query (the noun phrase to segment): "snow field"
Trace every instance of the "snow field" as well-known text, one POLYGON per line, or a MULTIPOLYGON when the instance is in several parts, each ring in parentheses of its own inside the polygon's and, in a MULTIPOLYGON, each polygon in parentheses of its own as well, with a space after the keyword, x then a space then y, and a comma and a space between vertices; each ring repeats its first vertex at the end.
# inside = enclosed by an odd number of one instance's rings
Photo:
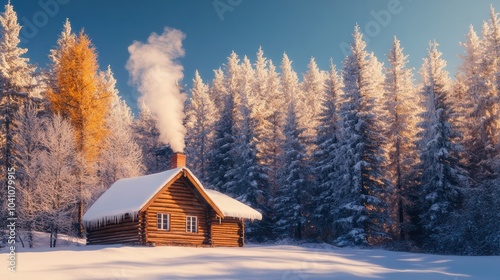
MULTIPOLYGON (((467 257, 415 254, 377 250, 338 248, 326 244, 284 245, 251 245, 241 248, 152 247, 130 246, 74 246, 52 249, 44 248, 28 250, 18 253, 18 269, 16 273, 11 273, 6 269, 0 270, 0 279, 162 279, 322 279, 434 279, 438 280, 453 279, 498 279, 500 257, 467 257)), ((0 259, 8 259, 4 249, 0 252, 0 259)))

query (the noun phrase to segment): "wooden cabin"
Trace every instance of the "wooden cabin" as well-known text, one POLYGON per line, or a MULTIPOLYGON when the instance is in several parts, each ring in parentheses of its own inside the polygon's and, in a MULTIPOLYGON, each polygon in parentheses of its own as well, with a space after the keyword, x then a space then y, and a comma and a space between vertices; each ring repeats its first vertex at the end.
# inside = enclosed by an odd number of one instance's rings
POLYGON ((185 154, 177 153, 172 156, 170 170, 145 176, 118 180, 90 207, 83 217, 86 226, 87 238, 87 244, 115 244, 126 243, 152 245, 222 246, 244 246, 244 223, 245 219, 254 220, 259 220, 263 218, 259 212, 244 204, 226 195, 216 191, 205 189, 199 181, 185 165, 185 154))

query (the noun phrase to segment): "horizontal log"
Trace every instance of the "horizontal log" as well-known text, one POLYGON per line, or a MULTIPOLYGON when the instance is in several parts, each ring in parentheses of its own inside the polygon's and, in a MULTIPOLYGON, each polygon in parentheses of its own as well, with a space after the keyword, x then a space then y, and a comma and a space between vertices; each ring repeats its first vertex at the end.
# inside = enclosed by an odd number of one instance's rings
POLYGON ((154 203, 158 201, 179 201, 183 200, 188 201, 195 201, 199 202, 200 206, 204 204, 196 197, 193 194, 179 191, 180 192, 166 192, 158 196, 153 202, 154 203))
POLYGON ((110 237, 129 236, 142 236, 143 234, 138 231, 131 231, 127 232, 118 232, 100 233, 94 233, 87 236, 87 238, 97 238, 106 237, 110 236, 110 237))
POLYGON ((125 231, 129 230, 138 229, 140 228, 139 224, 127 224, 123 225, 117 225, 108 227, 98 228, 100 229, 89 230, 88 233, 99 232, 119 231, 125 231))
POLYGON ((163 246, 197 246, 195 247, 199 246, 208 245, 208 243, 205 243, 201 241, 180 240, 179 240, 148 240, 148 242, 153 243, 156 245, 163 246))
POLYGON ((222 236, 211 236, 211 239, 216 240, 236 240, 240 239, 240 236, 234 235, 230 236, 226 236, 228 237, 222 236))
POLYGON ((234 241, 214 241, 213 240, 212 245, 217 246, 226 246, 230 245, 234 246, 238 246, 239 243, 234 241))
POLYGON ((139 222, 137 221, 130 221, 128 222, 112 223, 108 223, 108 224, 97 227, 88 227, 87 230, 96 230, 104 228, 108 228, 121 227, 129 225, 139 225, 139 222))
POLYGON ((168 200, 172 200, 189 199, 199 201, 199 200, 194 194, 190 192, 186 192, 181 190, 172 190, 164 192, 157 197, 156 196, 155 202, 157 199, 168 200))
POLYGON ((212 231, 212 235, 215 236, 240 236, 241 234, 242 233, 236 232, 230 232, 216 231, 212 231))
POLYGON ((236 244, 240 242, 236 239, 212 239, 212 243, 215 244, 229 244, 236 243, 236 244))
POLYGON ((211 230, 215 232, 238 232, 242 230, 235 228, 216 228, 212 227, 211 230))
POLYGON ((91 238, 103 236, 117 236, 115 237, 124 236, 138 236, 140 233, 137 231, 116 231, 118 232, 102 233, 93 233, 88 235, 88 238, 91 238))
POLYGON ((238 239, 236 238, 232 239, 212 239, 212 242, 215 243, 238 243, 238 239))
POLYGON ((87 242, 88 245, 96 245, 113 244, 118 244, 131 243, 140 242, 139 240, 135 239, 124 239, 122 240, 95 240, 87 242))
POLYGON ((104 235, 98 235, 88 236, 87 239, 117 239, 125 237, 128 238, 139 238, 140 236, 139 234, 127 233, 122 233, 122 234, 104 235))
POLYGON ((193 233, 187 232, 183 233, 177 232, 148 232, 148 238, 151 237, 173 238, 179 237, 184 238, 203 238, 208 237, 208 234, 193 233))
POLYGON ((187 213, 191 214, 191 213, 205 216, 205 213, 203 209, 192 208, 182 207, 176 207, 152 206, 147 209, 148 213, 148 217, 157 215, 157 213, 183 213, 183 214, 187 213))
POLYGON ((239 241, 237 240, 212 240, 212 244, 239 244, 239 241))
POLYGON ((118 237, 120 238, 115 237, 109 238, 101 238, 89 239, 88 242, 92 244, 95 243, 102 243, 106 242, 109 243, 113 243, 117 244, 118 243, 129 242, 138 241, 140 240, 136 237, 126 236, 122 237, 118 237))

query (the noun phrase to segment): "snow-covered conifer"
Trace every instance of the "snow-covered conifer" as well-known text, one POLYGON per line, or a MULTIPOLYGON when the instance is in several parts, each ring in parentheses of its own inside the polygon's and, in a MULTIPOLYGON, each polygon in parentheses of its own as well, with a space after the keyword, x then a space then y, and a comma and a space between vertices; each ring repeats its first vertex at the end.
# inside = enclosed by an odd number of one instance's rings
POLYGON ((142 160, 142 152, 133 135, 133 116, 131 110, 126 103, 118 94, 116 87, 116 81, 109 66, 107 71, 103 73, 102 77, 112 97, 111 106, 106 119, 106 126, 109 133, 103 143, 104 147, 99 159, 100 181, 103 188, 101 190, 97 190, 96 195, 100 195, 100 193, 110 187, 112 183, 123 178, 136 177, 142 174, 143 169, 142 160))
MULTIPOLYGON (((29 99, 33 81, 35 67, 29 64, 29 59, 24 56, 28 49, 19 47, 20 41, 20 33, 21 27, 18 22, 17 15, 9 1, 4 7, 4 11, 0 16, 0 151, 0 173, 5 174, 8 168, 13 167, 8 163, 13 162, 14 146, 13 140, 16 120, 15 119, 16 113, 23 108, 23 104, 29 99)), ((2 206, 6 200, 3 196, 4 192, 0 192, 0 217, 6 208, 2 206)))
POLYGON ((238 116, 237 112, 240 104, 241 104, 239 94, 238 83, 240 67, 239 63, 239 59, 236 53, 232 52, 228 59, 227 63, 224 70, 224 87, 223 91, 226 92, 219 120, 216 124, 214 143, 215 143, 211 156, 211 162, 209 168, 210 177, 209 180, 211 187, 224 192, 228 189, 232 188, 235 183, 235 177, 231 175, 231 170, 235 169, 237 163, 236 161, 237 151, 235 150, 236 126, 238 122, 238 116))
POLYGON ((280 161, 283 163, 280 172, 279 186, 276 193, 276 196, 273 202, 276 213, 275 235, 280 238, 287 238, 302 239, 305 224, 307 220, 306 205, 309 200, 309 186, 307 177, 309 173, 307 162, 307 154, 304 133, 306 128, 301 128, 296 112, 296 100, 292 99, 289 103, 285 126, 283 131, 284 137, 281 147, 283 151, 280 161))
POLYGON ((344 61, 343 77, 344 85, 344 92, 342 114, 343 121, 338 159, 341 177, 337 179, 340 185, 336 195, 340 196, 338 215, 335 220, 338 237, 336 243, 340 245, 369 244, 381 243, 387 237, 386 228, 388 220, 384 198, 386 184, 382 175, 382 168, 385 162, 384 153, 381 147, 384 143, 381 126, 378 120, 378 99, 381 93, 382 80, 381 65, 374 56, 365 51, 366 44, 357 25, 353 35, 354 41, 351 46, 351 53, 344 61))
POLYGON ((286 53, 284 53, 282 59, 280 67, 281 71, 281 88, 283 95, 284 99, 290 102, 292 96, 298 96, 299 92, 299 83, 297 73, 293 70, 292 62, 288 57, 286 53))
POLYGON ((302 124, 306 129, 305 135, 311 143, 317 132, 316 130, 319 124, 319 120, 318 119, 321 111, 322 99, 325 89, 325 75, 319 69, 314 58, 311 58, 309 63, 307 72, 303 76, 303 80, 301 84, 302 92, 299 101, 299 107, 302 114, 300 114, 299 119, 302 124))
POLYGON ((210 151, 213 149, 214 131, 216 120, 217 112, 213 101, 209 95, 209 91, 208 86, 204 84, 198 72, 196 70, 191 91, 191 95, 190 102, 187 106, 186 113, 186 127, 187 131, 186 138, 186 153, 189 159, 188 164, 198 175, 202 182, 208 182, 208 167, 210 159, 210 151))
POLYGON ((421 175, 419 179, 421 192, 419 196, 418 206, 420 214, 420 224, 423 235, 416 241, 420 241, 431 250, 443 250, 447 245, 445 236, 449 233, 449 220, 463 205, 463 189, 467 187, 469 182, 468 174, 462 167, 459 161, 459 156, 461 148, 456 141, 459 136, 452 126, 450 120, 453 109, 450 100, 450 82, 448 74, 445 69, 446 63, 441 57, 442 53, 438 51, 438 44, 434 42, 430 44, 427 58, 424 59, 424 63, 421 69, 422 83, 421 95, 423 100, 425 110, 420 125, 425 131, 420 143, 421 151, 421 175))
POLYGON ((407 67, 408 61, 408 56, 404 54, 399 41, 395 36, 392 47, 388 54, 389 67, 386 70, 384 104, 384 108, 387 113, 387 127, 386 131, 387 139, 387 144, 386 149, 388 153, 388 161, 385 174, 394 188, 394 193, 388 197, 392 200, 391 209, 395 222, 396 229, 395 238, 402 239, 406 237, 405 225, 408 221, 406 213, 406 206, 408 202, 407 195, 412 190, 408 188, 412 185, 413 170, 418 161, 418 156, 415 145, 418 131, 417 127, 418 111, 419 113, 418 101, 415 95, 416 91, 413 84, 413 78, 412 69, 407 67))
POLYGON ((317 225, 322 238, 328 242, 332 242, 333 228, 333 219, 336 215, 336 203, 338 199, 336 195, 339 174, 337 158, 336 158, 339 146, 339 127, 341 119, 339 113, 340 105, 340 97, 343 95, 342 90, 343 85, 335 66, 331 61, 330 70, 326 80, 326 89, 322 98, 322 110, 319 116, 319 124, 317 128, 317 135, 315 140, 316 148, 313 157, 313 164, 316 186, 314 191, 315 199, 314 219, 317 225))

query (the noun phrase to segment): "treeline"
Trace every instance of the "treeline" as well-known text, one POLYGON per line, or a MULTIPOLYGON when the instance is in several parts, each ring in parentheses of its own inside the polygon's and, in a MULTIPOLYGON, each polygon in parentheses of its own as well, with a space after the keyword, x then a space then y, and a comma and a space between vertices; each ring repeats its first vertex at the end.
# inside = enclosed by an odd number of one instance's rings
POLYGON ((461 65, 454 79, 450 79, 436 41, 429 44, 428 53, 419 71, 420 82, 416 82, 400 43, 396 37, 387 55, 388 65, 383 65, 373 53, 368 52, 358 26, 354 30, 351 54, 344 58, 341 69, 337 70, 332 62, 329 71, 319 70, 313 57, 300 82, 288 56, 284 54, 278 71, 272 61, 259 49, 254 62, 233 52, 221 68, 214 70, 214 79, 206 84, 196 72, 186 110, 188 164, 206 185, 234 196, 260 210, 264 215, 264 221, 250 224, 247 236, 258 241, 288 238, 299 240, 319 240, 342 246, 386 246, 392 249, 453 254, 487 255, 500 253, 500 160, 499 96, 500 92, 500 23, 497 14, 492 7, 490 20, 483 25, 480 37, 471 27, 465 39, 461 65))

